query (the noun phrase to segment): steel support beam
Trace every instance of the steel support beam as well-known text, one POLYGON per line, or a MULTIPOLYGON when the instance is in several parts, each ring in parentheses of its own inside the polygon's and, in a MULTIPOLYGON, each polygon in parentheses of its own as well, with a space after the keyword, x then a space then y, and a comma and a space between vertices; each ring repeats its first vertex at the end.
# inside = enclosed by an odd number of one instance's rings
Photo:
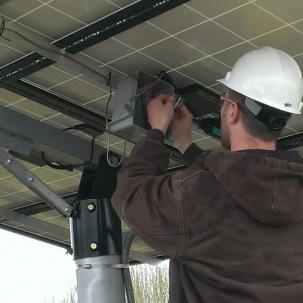
POLYGON ((72 101, 45 90, 39 87, 28 83, 22 80, 12 82, 10 81, 0 81, 0 87, 4 88, 17 94, 60 112, 76 119, 83 122, 96 132, 102 133, 106 128, 105 117, 90 110, 83 106, 76 103, 72 101))
POLYGON ((28 157, 30 154, 32 146, 32 141, 21 137, 14 136, 6 132, 4 132, 0 130, 0 146, 6 148, 11 151, 23 156, 28 157))
MULTIPOLYGON (((90 161, 92 146, 90 141, 87 141, 72 134, 63 131, 59 129, 28 117, 22 114, 8 108, 0 107, 0 130, 16 135, 16 136, 31 140, 33 142, 32 151, 38 153, 42 151, 53 161, 57 161, 64 164, 69 163, 80 163, 90 161)), ((106 152, 106 149, 98 145, 94 146, 94 152, 92 162, 93 164, 98 165, 100 156, 106 152)))
POLYGON ((55 235, 57 238, 64 239, 68 239, 69 237, 69 230, 60 226, 32 217, 21 214, 11 210, 7 207, 6 206, 2 206, 1 208, 0 206, 0 224, 4 224, 9 226, 13 222, 20 222, 20 226, 21 225, 29 226, 32 229, 36 230, 38 234, 39 233, 44 234, 42 233, 47 233, 55 235))
POLYGON ((0 222, 0 229, 1 229, 18 234, 19 235, 34 239, 40 241, 66 249, 68 253, 71 253, 71 249, 70 244, 65 242, 61 241, 54 240, 41 235, 39 235, 29 232, 22 230, 17 227, 12 227, 3 223, 0 222))
POLYGON ((303 132, 280 138, 277 143, 278 149, 282 150, 286 150, 293 149, 303 146, 303 132))
MULTIPOLYGON (((51 108, 83 122, 88 125, 91 131, 97 133, 101 133, 106 130, 106 124, 105 117, 94 112, 84 107, 74 103, 59 96, 53 94, 40 88, 20 80, 14 82, 8 81, 0 81, 0 87, 7 89, 22 96, 30 99, 38 103, 51 108)), ((166 145, 167 149, 168 149, 170 154, 170 158, 176 161, 180 161, 181 159, 180 153, 173 147, 169 145, 166 145)), ((0 120, 0 130, 2 129, 0 120)), ((99 155, 98 153, 96 158, 97 160, 99 155)), ((0 111, 0 119, 1 117, 1 109, 0 111)), ((24 137, 30 138, 32 137, 25 136, 24 137)), ((19 122, 21 125, 22 121, 19 122)))
MULTIPOLYGON (((57 238, 59 237, 62 239, 69 239, 69 231, 59 226, 30 217, 26 215, 21 215, 7 209, 3 209, 0 206, 0 229, 2 229, 11 232, 34 239, 53 245, 64 248, 71 254, 70 240, 66 241, 54 239, 47 237, 45 233, 52 234, 57 238), (31 228, 41 232, 41 235, 31 232, 20 229, 20 227, 10 226, 9 224, 13 221, 20 221, 20 225, 25 223, 25 219, 27 224, 30 224, 31 228)), ((132 251, 130 253, 130 264, 137 264, 146 263, 150 265, 155 266, 159 265, 163 261, 169 258, 165 256, 157 256, 155 257, 149 254, 132 251)))

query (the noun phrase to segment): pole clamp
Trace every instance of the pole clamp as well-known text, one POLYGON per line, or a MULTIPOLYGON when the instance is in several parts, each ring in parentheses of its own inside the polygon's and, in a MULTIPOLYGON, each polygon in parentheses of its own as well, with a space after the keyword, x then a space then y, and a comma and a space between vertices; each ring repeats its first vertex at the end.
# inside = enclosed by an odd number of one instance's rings
POLYGON ((100 268, 104 268, 121 269, 125 269, 129 268, 129 264, 78 264, 77 269, 85 269, 100 268))

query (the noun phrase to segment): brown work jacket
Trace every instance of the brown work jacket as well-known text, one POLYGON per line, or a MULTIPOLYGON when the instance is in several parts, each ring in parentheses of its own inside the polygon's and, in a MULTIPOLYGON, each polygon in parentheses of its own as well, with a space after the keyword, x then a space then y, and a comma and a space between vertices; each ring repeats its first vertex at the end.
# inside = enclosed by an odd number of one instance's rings
POLYGON ((299 154, 294 151, 276 151, 246 150, 239 152, 200 151, 196 145, 191 145, 184 155, 185 160, 192 163, 187 169, 166 175, 169 159, 168 154, 163 144, 163 134, 158 130, 152 130, 142 142, 136 145, 130 157, 118 175, 117 189, 111 201, 120 216, 135 233, 145 242, 160 253, 170 257, 170 303, 249 303, 253 302, 276 303, 303 303, 303 164, 299 154))

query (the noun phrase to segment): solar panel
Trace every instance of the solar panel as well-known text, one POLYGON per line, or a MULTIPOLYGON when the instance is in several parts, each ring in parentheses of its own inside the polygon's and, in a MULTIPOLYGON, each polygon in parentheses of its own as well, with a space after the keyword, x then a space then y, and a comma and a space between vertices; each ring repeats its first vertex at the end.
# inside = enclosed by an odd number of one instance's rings
MULTIPOLYGON (((244 0, 231 0, 227 1, 213 0, 190 0, 179 6, 111 36, 111 37, 81 50, 78 55, 91 64, 95 65, 99 72, 105 75, 111 70, 118 78, 141 70, 153 75, 165 70, 179 88, 195 84, 201 85, 221 94, 223 87, 215 81, 230 70, 237 59, 248 51, 267 45, 279 48, 291 54, 303 69, 303 3, 299 0, 291 0, 291 5, 285 1, 263 0, 252 1, 244 0)), ((4 19, 10 24, 16 24, 53 43, 58 45, 73 33, 77 33, 98 21, 114 14, 139 1, 117 0, 76 0, 54 1, 34 0, 13 0, 0 2, 0 18, 4 19)), ((68 220, 52 210, 48 209, 38 196, 33 193, 0 166, 0 226, 40 237, 46 240, 54 240, 57 244, 68 245, 70 241, 68 220), (28 205, 35 211, 28 212, 28 205)), ((110 90, 92 83, 80 73, 65 69, 59 64, 46 65, 24 76, 21 80, 72 101, 100 115, 105 115, 105 110, 110 90)), ((83 121, 1 87, 0 87, 0 105, 38 121, 59 129, 69 128, 83 121)), ((45 166, 23 162, 28 167, 42 179, 60 196, 72 195, 77 191, 81 176, 81 171, 58 171, 45 166)), ((35 57, 30 47, 14 46, 1 38, 0 43, 0 74, 18 60, 35 57)), ((194 127, 193 132, 194 141, 201 147, 207 149, 220 148, 220 142, 194 127)), ((292 117, 281 136, 300 134, 303 130, 303 122, 302 115, 292 117)), ((111 136, 111 149, 119 154, 123 152, 124 142, 123 138, 111 136)), ((133 250, 157 255, 141 241, 135 243, 133 250)), ((96 145, 106 147, 107 137, 105 132, 96 139, 96 145)), ((73 134, 86 141, 90 141, 90 135, 73 129, 73 134)), ((128 141, 126 151, 127 155, 132 150, 133 144, 128 141)), ((303 148, 299 146, 297 150, 303 155, 303 148)), ((108 113, 112 112, 112 103, 108 113)), ((123 231, 128 229, 123 224, 123 231)))

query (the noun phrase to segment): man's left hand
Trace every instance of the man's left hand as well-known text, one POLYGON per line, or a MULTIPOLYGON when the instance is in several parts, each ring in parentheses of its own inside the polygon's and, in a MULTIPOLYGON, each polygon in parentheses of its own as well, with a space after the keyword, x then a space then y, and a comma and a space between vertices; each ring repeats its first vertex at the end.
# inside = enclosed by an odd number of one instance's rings
POLYGON ((164 135, 166 134, 169 124, 170 124, 174 114, 174 109, 175 97, 170 95, 159 95, 148 102, 147 109, 148 116, 148 120, 150 125, 153 129, 158 129, 162 131, 164 135))

